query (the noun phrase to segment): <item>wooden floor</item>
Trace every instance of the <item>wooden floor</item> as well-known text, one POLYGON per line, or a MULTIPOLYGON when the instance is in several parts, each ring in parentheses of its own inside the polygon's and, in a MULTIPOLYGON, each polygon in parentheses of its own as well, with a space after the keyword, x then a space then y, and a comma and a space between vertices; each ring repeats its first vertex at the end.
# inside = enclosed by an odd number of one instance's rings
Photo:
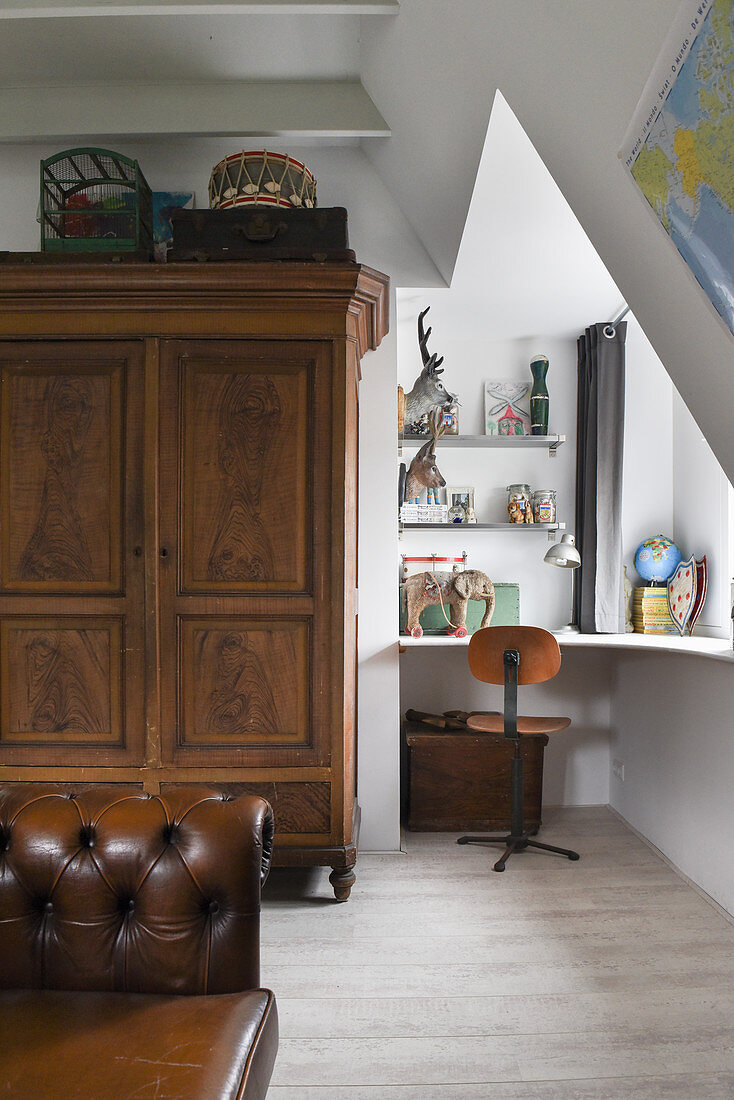
POLYGON ((511 858, 503 875, 491 871, 493 848, 455 846, 455 834, 405 834, 405 854, 359 856, 356 885, 347 904, 334 903, 326 869, 273 872, 265 889, 262 925, 262 981, 277 993, 282 1037, 268 1100, 471 1100, 478 1098, 597 1100, 677 1098, 699 1100, 734 1097, 734 927, 604 807, 547 811, 539 839, 578 849, 581 862, 529 851, 511 858))

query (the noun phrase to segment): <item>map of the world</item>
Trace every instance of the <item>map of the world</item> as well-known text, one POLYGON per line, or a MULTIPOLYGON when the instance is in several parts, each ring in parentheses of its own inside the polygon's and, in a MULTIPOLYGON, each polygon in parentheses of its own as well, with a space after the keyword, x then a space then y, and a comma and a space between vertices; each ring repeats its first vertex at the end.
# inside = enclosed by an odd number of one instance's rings
POLYGON ((734 333, 734 0, 684 0, 651 78, 647 84, 620 155, 652 209, 730 330, 734 333))

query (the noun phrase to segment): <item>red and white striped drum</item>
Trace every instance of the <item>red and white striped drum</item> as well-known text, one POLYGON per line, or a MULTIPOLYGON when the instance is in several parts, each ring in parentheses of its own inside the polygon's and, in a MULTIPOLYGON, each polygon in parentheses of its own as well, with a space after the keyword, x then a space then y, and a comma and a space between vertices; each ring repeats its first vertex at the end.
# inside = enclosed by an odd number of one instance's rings
POLYGON ((211 209, 228 209, 243 205, 263 205, 313 208, 316 204, 316 182, 311 172, 299 161, 285 154, 263 151, 246 151, 230 154, 213 168, 209 183, 209 203, 211 209))

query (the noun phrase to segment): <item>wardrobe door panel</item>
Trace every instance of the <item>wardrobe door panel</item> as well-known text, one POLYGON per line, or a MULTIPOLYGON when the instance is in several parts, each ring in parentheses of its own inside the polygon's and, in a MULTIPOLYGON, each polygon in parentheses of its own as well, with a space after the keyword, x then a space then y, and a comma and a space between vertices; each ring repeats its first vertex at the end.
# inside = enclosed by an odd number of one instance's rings
POLYGON ((144 700, 142 501, 143 463, 142 392, 143 350, 139 342, 46 342, 0 344, 0 657, 0 758, 4 762, 35 764, 142 764, 145 725, 144 700))
POLYGON ((182 683, 186 685, 182 698, 181 746, 216 746, 245 749, 252 746, 308 746, 310 735, 310 624, 308 620, 258 620, 238 616, 233 618, 212 617, 180 620, 182 683))
POLYGON ((225 356, 216 361, 191 355, 182 376, 182 495, 185 503, 182 527, 182 587, 184 592, 305 592, 310 579, 311 567, 307 533, 312 518, 306 493, 309 477, 306 429, 310 418, 309 365, 306 361, 270 362, 225 356))
POLYGON ((162 749, 164 762, 180 765, 262 767, 329 763, 331 627, 331 458, 329 421, 331 401, 331 344, 321 342, 247 341, 164 341, 161 346, 160 481, 160 600, 162 749))
POLYGON ((40 616, 36 618, 7 618, 0 628, 0 679, 2 711, 6 718, 4 744, 28 745, 46 743, 95 746, 102 744, 125 747, 121 708, 123 688, 121 678, 122 622, 98 618, 65 620, 40 616))
POLYGON ((123 362, 116 360, 101 365, 64 359, 6 365, 3 371, 2 476, 2 590, 8 592, 119 592, 122 575, 120 513, 124 472, 121 465, 123 410, 122 406, 123 362))

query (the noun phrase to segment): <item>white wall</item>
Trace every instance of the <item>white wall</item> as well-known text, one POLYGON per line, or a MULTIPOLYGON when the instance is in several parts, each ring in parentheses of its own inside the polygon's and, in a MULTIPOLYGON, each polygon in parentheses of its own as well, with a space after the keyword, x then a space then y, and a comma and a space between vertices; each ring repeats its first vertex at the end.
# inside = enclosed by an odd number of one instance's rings
POLYGON ((730 485, 716 458, 678 393, 673 391, 673 428, 674 538, 685 559, 694 555, 697 561, 706 555, 708 570, 708 594, 696 628, 696 633, 728 638, 731 630, 730 613, 731 541, 730 524, 730 485))
POLYGON ((624 562, 627 568, 627 576, 635 587, 643 584, 634 567, 635 550, 643 540, 659 533, 674 538, 673 517, 673 424, 672 413, 674 388, 668 375, 634 316, 627 314, 623 488, 623 510, 622 519, 624 562))
MULTIPOLYGON (((728 838, 734 826, 731 780, 734 773, 734 740, 732 736, 733 679, 730 665, 701 657, 637 652, 630 654, 615 653, 611 659, 610 702, 610 765, 617 761, 624 766, 624 781, 610 772, 610 804, 685 873, 730 912, 734 913, 734 870, 728 838)), ((627 344, 627 393, 624 487, 625 562, 634 585, 641 583, 632 563, 635 548, 644 537, 661 532, 672 536, 685 556, 707 554, 710 571, 709 594, 696 632, 729 637, 730 489, 722 469, 633 316, 629 320, 627 344)))
MULTIPOLYGON (((380 347, 363 360, 363 378, 360 388, 359 574, 358 792, 362 816, 361 845, 364 850, 396 850, 400 847, 399 766, 400 742, 399 738, 398 615, 395 594, 398 545, 395 511, 388 503, 396 500, 395 463, 395 443, 397 432, 397 405, 395 398, 396 327, 395 323, 380 347)), ((392 292, 391 317, 395 316, 395 296, 392 292)))
POLYGON ((706 555, 709 572, 708 596, 695 633, 729 638, 731 536, 729 482, 720 465, 633 314, 627 317, 625 439, 623 483, 623 519, 624 561, 633 587, 643 584, 634 567, 634 552, 644 538, 663 533, 675 541, 684 557, 706 555))
POLYGON ((734 738, 731 733, 734 709, 734 682, 731 665, 701 657, 636 653, 617 656, 611 687, 611 756, 624 764, 624 781, 611 777, 610 804, 634 827, 653 842, 675 865, 734 915, 734 861, 731 854, 731 837, 734 830, 734 804, 731 779, 734 774, 734 738))
POLYGON ((456 256, 458 235, 471 192, 494 88, 500 88, 593 243, 624 298, 631 306, 726 471, 734 472, 734 442, 730 412, 732 337, 616 156, 624 133, 675 13, 673 0, 616 0, 605 3, 582 0, 521 0, 515 3, 489 4, 484 0, 401 0, 399 16, 393 20, 362 21, 362 81, 392 129, 393 139, 368 146, 367 152, 448 280, 456 256), (425 150, 430 150, 431 172, 424 169, 425 150))

